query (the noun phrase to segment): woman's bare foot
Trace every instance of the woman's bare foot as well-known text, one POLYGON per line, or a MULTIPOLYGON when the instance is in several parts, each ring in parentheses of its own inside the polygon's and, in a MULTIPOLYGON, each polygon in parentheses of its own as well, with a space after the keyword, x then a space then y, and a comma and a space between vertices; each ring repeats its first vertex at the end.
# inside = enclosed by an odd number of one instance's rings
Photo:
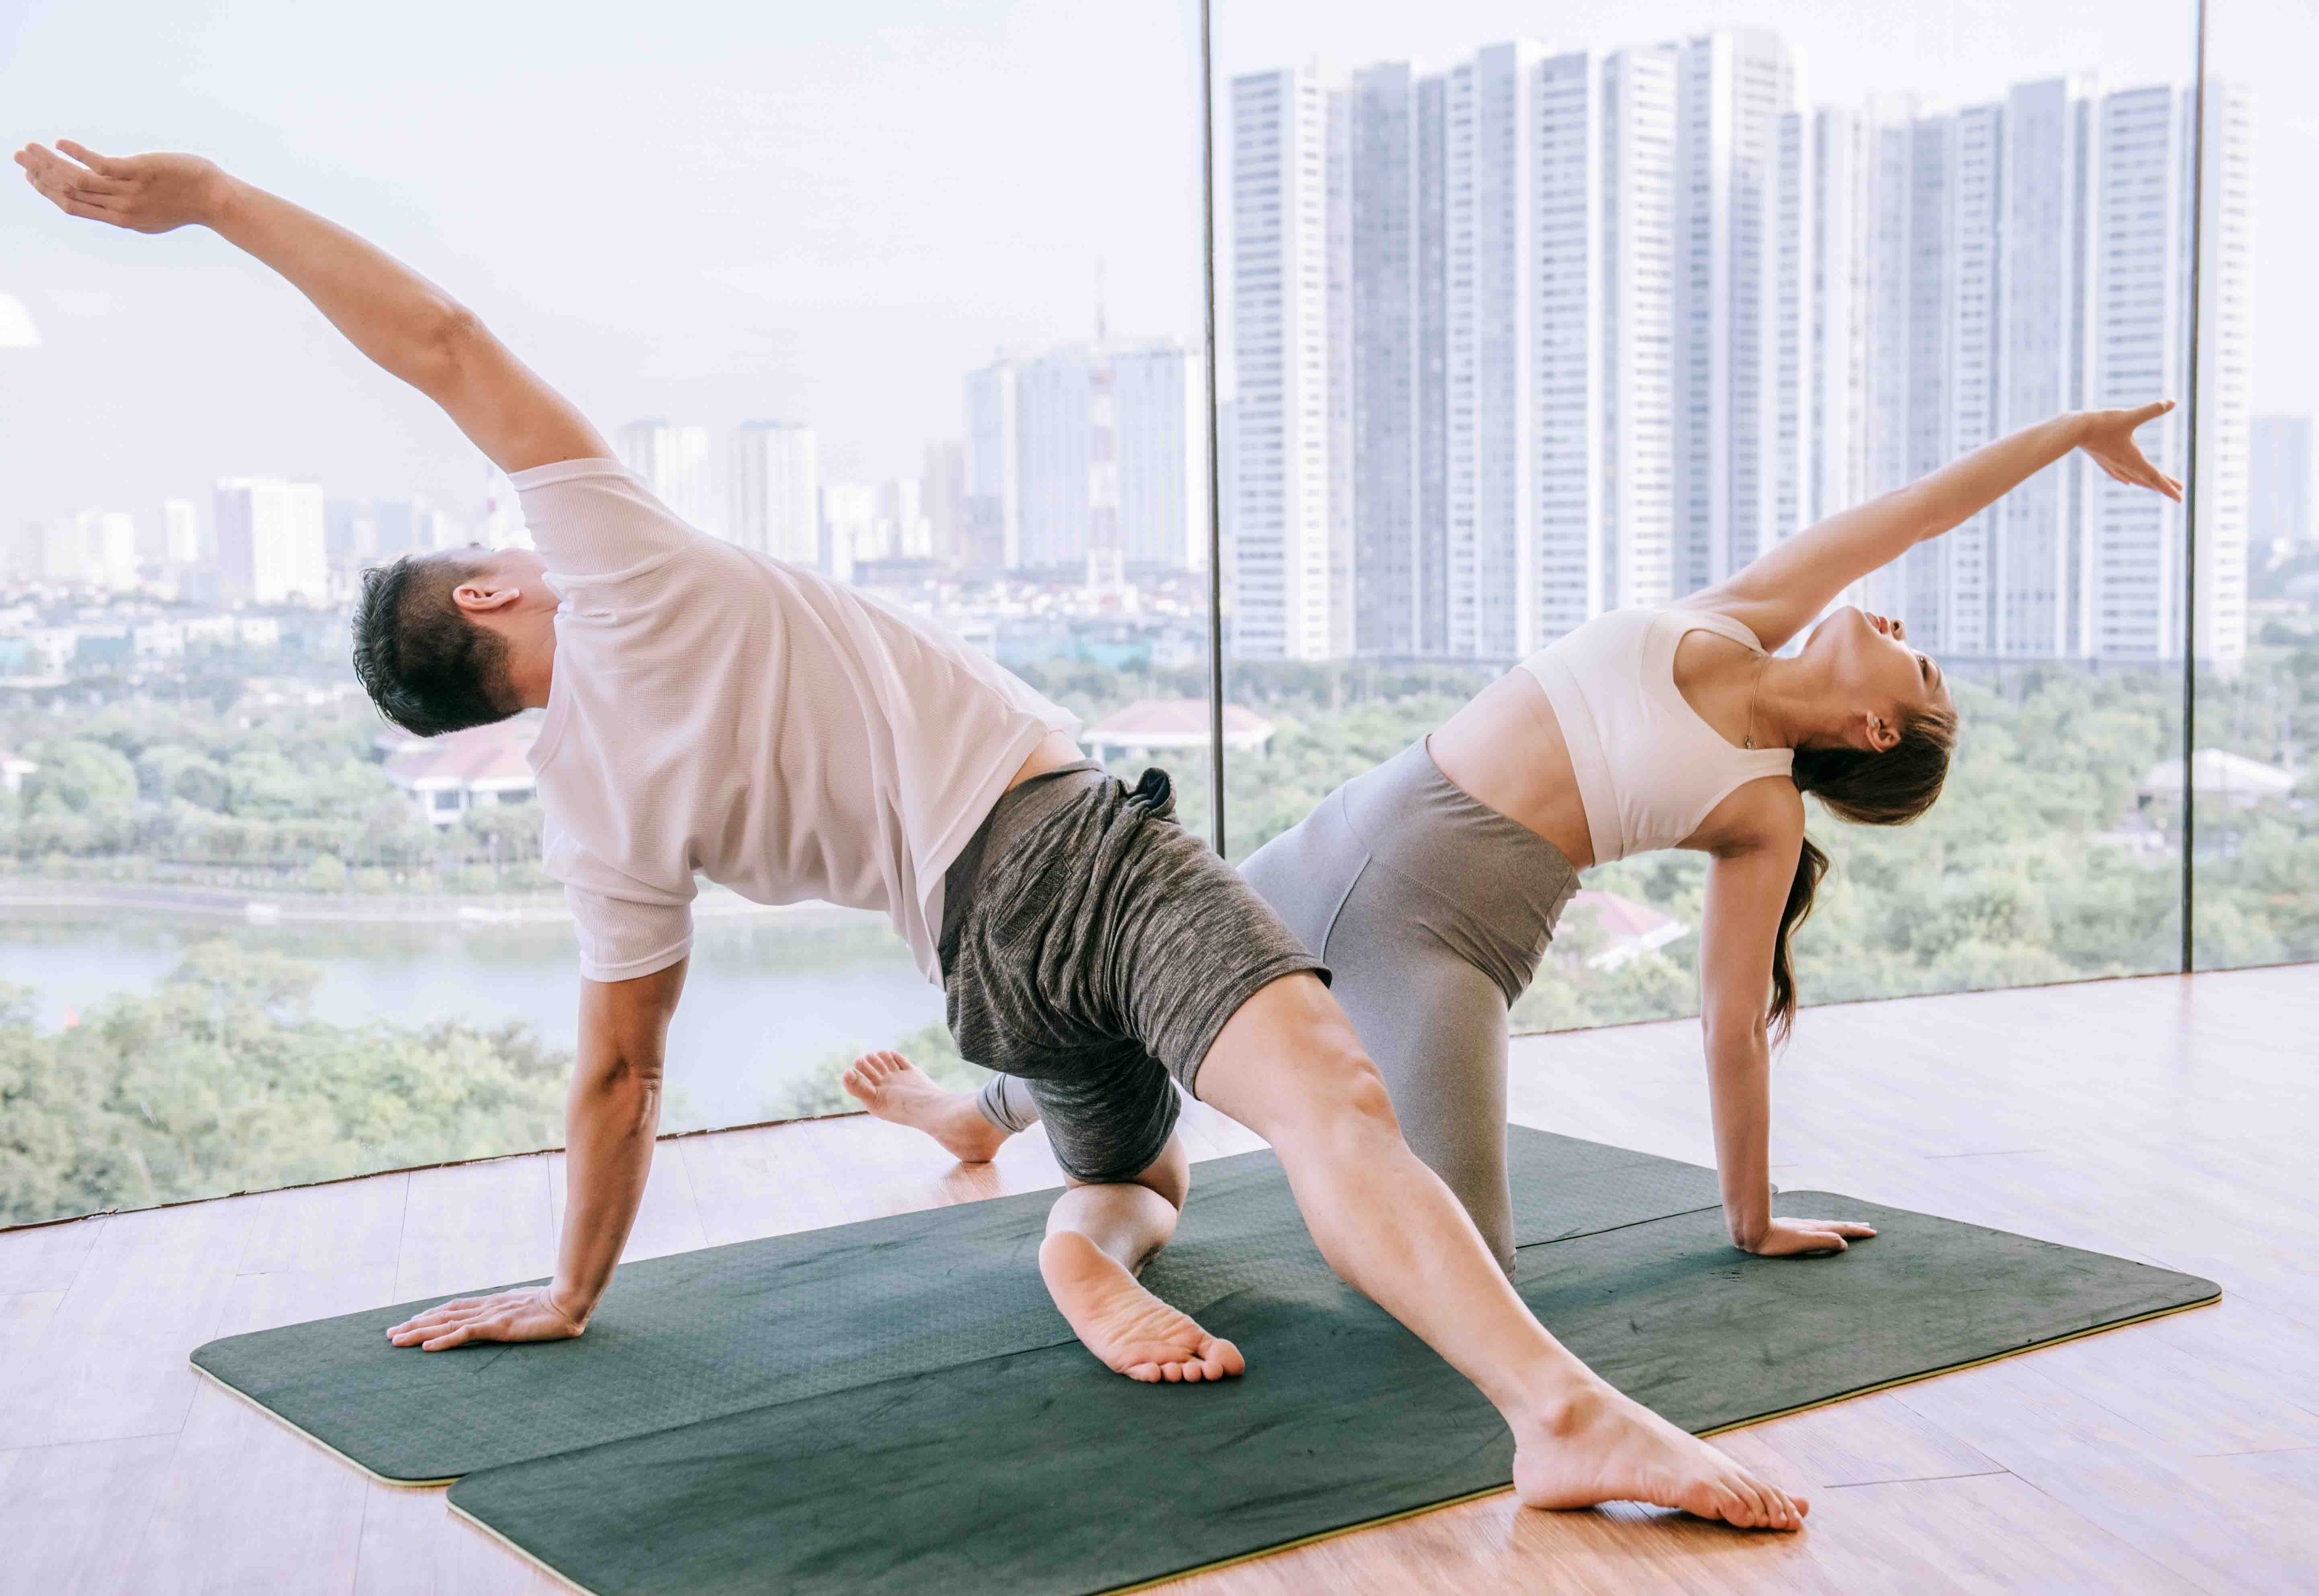
POLYGON ((843 1087, 875 1117, 926 1132, 961 1162, 989 1161, 1007 1139, 1008 1133, 983 1116, 972 1094, 946 1091, 902 1056, 890 1050, 877 1050, 859 1058, 842 1076, 843 1087))
POLYGON ((1529 1507, 1571 1510, 1611 1501, 1634 1501, 1679 1510, 1746 1528, 1800 1529, 1809 1503, 1758 1480, 1727 1456, 1602 1383, 1587 1385, 1526 1433, 1519 1425, 1513 1481, 1518 1496, 1529 1507))
POLYGON ((1042 1274, 1055 1302, 1083 1344, 1112 1370, 1141 1382, 1196 1382, 1240 1375, 1246 1366, 1232 1342, 1211 1336, 1188 1317, 1147 1292, 1119 1262, 1101 1250, 1091 1239, 1076 1231, 1057 1231, 1047 1236, 1039 1254, 1042 1274))

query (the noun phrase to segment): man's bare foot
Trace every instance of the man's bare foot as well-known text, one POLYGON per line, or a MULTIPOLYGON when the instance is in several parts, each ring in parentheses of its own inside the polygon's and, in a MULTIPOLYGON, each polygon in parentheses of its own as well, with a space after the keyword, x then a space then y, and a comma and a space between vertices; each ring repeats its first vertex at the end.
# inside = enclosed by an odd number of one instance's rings
POLYGON ((1048 1235, 1040 1251, 1040 1268, 1053 1299, 1083 1344, 1111 1369, 1141 1382, 1196 1382, 1237 1376, 1244 1371, 1244 1358, 1231 1341, 1211 1336, 1188 1317, 1147 1292, 1122 1265, 1078 1231, 1060 1231, 1048 1235))
POLYGON ((842 1077, 843 1087, 875 1117, 925 1132, 963 1163, 988 1161, 1006 1141, 1009 1133, 984 1118, 972 1094, 946 1091, 898 1052, 879 1050, 856 1059, 842 1077))
POLYGON ((1679 1510, 1746 1528, 1800 1529, 1809 1503, 1757 1479, 1727 1456, 1602 1383, 1588 1385, 1527 1433, 1518 1425, 1514 1479, 1517 1494, 1526 1505, 1544 1509, 1575 1509, 1611 1501, 1634 1501, 1679 1510))

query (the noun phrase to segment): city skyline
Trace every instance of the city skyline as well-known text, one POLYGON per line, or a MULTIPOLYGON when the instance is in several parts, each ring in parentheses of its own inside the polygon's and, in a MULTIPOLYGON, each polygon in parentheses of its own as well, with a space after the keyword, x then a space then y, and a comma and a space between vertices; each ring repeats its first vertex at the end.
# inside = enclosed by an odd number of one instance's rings
MULTIPOLYGON (((1998 99, 1931 113, 1913 99, 1814 104, 1791 41, 1765 29, 1728 29, 1679 41, 1557 53, 1532 40, 1489 44, 1427 69, 1385 61, 1341 73, 1309 64, 1240 76, 1231 85, 1228 343, 1235 365, 1236 649, 1245 657, 1319 660, 1352 654, 1511 662, 1620 604, 1663 602, 1724 579, 1803 527, 2059 411, 2178 397, 2189 390, 2191 227, 2203 225, 2195 631, 2202 654, 2231 661, 2245 649, 2254 108, 2242 86, 2210 79, 2205 145, 2193 140, 2193 93, 2163 84, 2101 88, 2086 74, 2011 84, 1998 99)), ((1860 600, 1903 618, 1925 647, 1966 658, 2172 658, 2182 645, 2182 509, 2102 481, 2076 457, 1863 583, 1860 600)), ((2145 430, 2153 459, 2184 473, 2186 410, 2145 430)))
MULTIPOLYGON (((585 20, 545 39, 511 18, 417 0, 389 31, 283 0, 193 0, 163 12, 135 0, 15 9, 0 22, 0 89, 18 140, 74 132, 103 148, 196 148, 357 228, 472 301, 520 352, 609 428, 629 415, 682 414, 721 428, 759 415, 812 415, 835 475, 905 475, 952 412, 950 381, 1000 347, 1087 336, 1101 261, 1112 324, 1181 339, 1199 326, 1195 27, 1184 5, 1091 13, 1051 1, 975 6, 885 0, 807 17, 703 7, 641 40, 585 20), (111 42, 158 27, 172 49, 122 57, 111 42), (611 195, 620 223, 596 224, 611 195)), ((452 429, 347 351, 266 273, 195 233, 125 239, 21 205, 0 207, 0 532, 99 500, 141 506, 236 473, 318 477, 358 498, 405 491, 464 499, 482 475, 452 429), (94 449, 88 419, 133 448, 94 449)), ((2044 8, 1825 5, 1763 0, 1739 17, 1783 31, 1805 59, 1814 99, 1907 91, 1963 104, 2012 81, 2098 65, 2119 82, 2187 78, 2188 5, 2121 0, 2091 21, 2044 8)), ((1420 10, 1349 2, 1318 28, 1306 9, 1247 3, 1217 6, 1217 111, 1232 73, 1321 54, 1348 60, 1445 59, 1541 25, 1537 9, 1503 0, 1450 0, 1420 10)), ((2213 8, 2216 69, 2254 83, 2265 164, 2283 172, 2319 160, 2319 125, 2295 81, 2295 64, 2319 51, 2319 13, 2224 0, 2213 8)), ((2265 411, 2319 409, 2319 311, 2277 267, 2259 275, 2254 404, 2265 411)), ((1575 0, 1552 13, 1550 47, 1683 37, 1731 16, 1705 0, 1634 7, 1575 0)), ((2319 252, 2319 218, 2275 204, 2258 221, 2257 254, 2283 264, 2319 252)))

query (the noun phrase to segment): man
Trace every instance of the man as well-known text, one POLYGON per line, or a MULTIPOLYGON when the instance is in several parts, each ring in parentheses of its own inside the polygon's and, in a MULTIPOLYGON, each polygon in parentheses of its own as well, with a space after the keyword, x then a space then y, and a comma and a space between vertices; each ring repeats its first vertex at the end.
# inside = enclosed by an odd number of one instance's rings
POLYGON ((1057 1304, 1091 1353, 1130 1378, 1190 1382, 1240 1375, 1241 1353, 1142 1289, 1134 1273, 1171 1235, 1188 1183, 1170 1078, 1271 1142, 1324 1258, 1480 1387, 1516 1436, 1515 1488, 1534 1507, 1638 1499, 1747 1527, 1797 1528, 1807 1508, 1602 1383, 1532 1318, 1453 1195, 1403 1144, 1385 1090, 1312 959, 1224 863, 1171 821, 1163 778, 1128 790, 1078 757, 1071 717, 949 636, 812 573, 707 538, 679 521, 614 462, 595 429, 448 296, 357 237, 189 155, 108 158, 66 140, 16 154, 32 185, 70 215, 147 233, 203 224, 287 278, 369 358, 428 395, 515 482, 540 552, 460 550, 406 558, 368 575, 356 622, 356 667, 383 715, 425 735, 546 708, 532 760, 546 815, 546 866, 566 885, 582 954, 580 1042, 567 1117, 568 1203, 551 1284, 440 1305, 394 1329, 395 1344, 427 1348, 581 1335, 618 1262, 650 1167, 667 1024, 683 985, 695 872, 765 903, 816 897, 886 911, 945 996, 964 1052, 1032 1082, 1070 1185, 1054 1207, 1039 1265, 1057 1304))

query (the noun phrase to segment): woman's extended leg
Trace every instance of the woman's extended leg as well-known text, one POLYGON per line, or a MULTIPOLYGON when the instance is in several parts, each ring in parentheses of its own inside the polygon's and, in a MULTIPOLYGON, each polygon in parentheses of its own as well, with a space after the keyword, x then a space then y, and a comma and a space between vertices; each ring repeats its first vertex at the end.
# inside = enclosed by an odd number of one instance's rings
POLYGON ((1518 1441, 1513 1481, 1524 1503, 1550 1509, 1634 1499, 1751 1527, 1796 1528, 1809 1505, 1756 1480, 1729 1458, 1616 1392, 1557 1342, 1529 1312, 1451 1192, 1406 1146, 1383 1083, 1342 1012, 1316 977, 1302 973, 1272 981, 1241 1006, 1210 1046, 1196 1078, 1199 1096, 1257 1132, 1274 1146, 1312 1233, 1331 1267, 1430 1344, 1496 1405, 1518 1441))
POLYGON ((1083 1344, 1113 1371, 1146 1382, 1214 1380, 1241 1375, 1245 1364, 1233 1343, 1207 1334, 1196 1321, 1144 1290, 1135 1276, 1172 1236, 1188 1186, 1188 1161, 1179 1138, 1171 1134, 1160 1158, 1130 1182, 1085 1184, 1066 1177, 1069 1187, 1051 1210, 1040 1256, 1041 1273, 1058 1307, 1083 1344))

